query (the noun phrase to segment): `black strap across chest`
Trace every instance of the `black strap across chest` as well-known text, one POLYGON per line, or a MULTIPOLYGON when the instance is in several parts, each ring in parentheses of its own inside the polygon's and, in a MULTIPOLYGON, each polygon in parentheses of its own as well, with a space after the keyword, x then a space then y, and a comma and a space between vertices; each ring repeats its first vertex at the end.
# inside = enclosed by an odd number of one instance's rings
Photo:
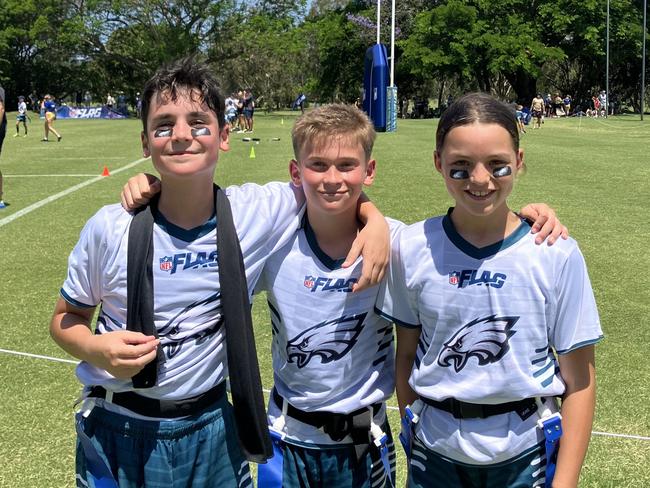
MULTIPOLYGON (((224 319, 227 343, 227 354, 231 393, 240 445, 247 459, 254 462, 265 462, 272 454, 272 444, 269 436, 253 330, 247 283, 239 240, 234 226, 230 204, 224 192, 215 184, 214 194, 217 222, 217 254, 222 312, 224 319)), ((158 195, 148 205, 137 211, 131 223, 129 231, 127 273, 127 329, 158 337, 154 322, 153 301, 154 293, 153 270, 153 239, 154 211, 158 204, 158 195)), ((133 387, 138 388, 151 388, 156 384, 158 364, 164 362, 164 355, 160 346, 157 357, 133 378, 133 387)))

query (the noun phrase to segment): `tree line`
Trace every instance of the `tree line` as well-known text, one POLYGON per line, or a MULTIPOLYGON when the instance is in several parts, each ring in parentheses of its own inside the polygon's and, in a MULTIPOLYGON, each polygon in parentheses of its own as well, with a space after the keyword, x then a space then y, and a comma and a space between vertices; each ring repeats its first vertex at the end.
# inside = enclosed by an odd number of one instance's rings
MULTIPOLYGON (((50 93, 60 99, 75 100, 88 91, 99 101, 108 93, 124 92, 132 100, 150 74, 162 63, 192 53, 213 65, 226 92, 250 87, 262 104, 272 109, 287 106, 303 91, 311 101, 354 101, 360 94, 365 50, 376 41, 376 0, 253 0, 0 0, 0 82, 6 89, 9 109, 18 95, 50 93)), ((567 95, 585 101, 605 86, 606 0, 398 0, 395 75, 400 98, 437 98, 441 104, 449 96, 472 90, 488 91, 502 98, 528 104, 537 92, 567 95)), ((610 92, 619 103, 639 110, 643 0, 610 0, 610 92)), ((390 0, 381 0, 381 42, 390 43, 390 0)))

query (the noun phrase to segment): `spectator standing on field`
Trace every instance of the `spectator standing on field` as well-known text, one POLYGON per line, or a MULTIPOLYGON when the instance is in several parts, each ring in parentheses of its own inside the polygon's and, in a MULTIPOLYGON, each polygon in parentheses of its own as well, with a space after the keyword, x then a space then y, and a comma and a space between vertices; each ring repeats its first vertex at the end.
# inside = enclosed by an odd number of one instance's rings
MULTIPOLYGON (((544 98, 544 102, 545 106, 543 114, 545 117, 550 118, 552 114, 553 110, 553 101, 552 97, 550 93, 547 93, 545 97, 544 98)), ((540 96, 541 98, 541 95, 537 95, 540 96)))
POLYGON ((597 118, 600 114, 601 108, 601 102, 599 97, 593 95, 592 100, 593 105, 594 111, 593 109, 592 115, 597 118))
POLYGON ((45 119, 44 128, 44 137, 41 142, 48 142, 49 131, 55 134, 59 143, 63 137, 54 129, 53 124, 56 117, 56 105, 54 101, 50 95, 46 94, 42 105, 44 112, 45 119))
POLYGON ((253 116, 254 112, 255 102, 252 92, 248 89, 244 91, 243 108, 243 112, 245 125, 245 129, 248 133, 253 131, 253 116))
POLYGON ((24 137, 26 137, 28 132, 27 123, 27 105, 25 102, 25 96, 19 96, 18 101, 18 112, 16 122, 16 133, 14 137, 19 137, 19 126, 22 121, 24 128, 24 137))
POLYGON ((600 106, 601 110, 604 110, 604 116, 607 116, 609 113, 607 102, 607 95, 605 90, 601 90, 598 96, 598 99, 600 103, 600 106))
MULTIPOLYGON (((5 110, 5 93, 4 88, 0 85, 0 155, 1 153, 2 147, 6 133, 6 128, 7 122, 5 110)), ((3 194, 3 178, 0 170, 0 209, 7 207, 2 198, 3 194)))
POLYGON ((553 114, 554 116, 561 117, 566 115, 566 113, 564 109, 564 102, 562 98, 559 93, 557 93, 554 99, 553 114))
POLYGON ((107 95, 106 101, 106 105, 109 110, 113 110, 113 106, 116 104, 115 99, 109 92, 107 95))
POLYGON ((545 108, 545 103, 543 98, 541 94, 537 94, 537 96, 532 100, 531 105, 531 113, 533 120, 533 129, 537 128, 541 128, 542 118, 544 114, 545 108))
POLYGON ((225 117, 231 131, 234 130, 237 119, 237 104, 238 100, 236 94, 232 93, 225 101, 225 117))
POLYGON ((572 102, 572 97, 568 94, 564 97, 563 101, 565 113, 567 117, 570 115, 571 106, 572 102))
POLYGON ((253 95, 250 90, 245 90, 244 94, 243 107, 243 113, 245 125, 245 132, 253 132, 253 127, 254 123, 253 118, 255 104, 253 95))

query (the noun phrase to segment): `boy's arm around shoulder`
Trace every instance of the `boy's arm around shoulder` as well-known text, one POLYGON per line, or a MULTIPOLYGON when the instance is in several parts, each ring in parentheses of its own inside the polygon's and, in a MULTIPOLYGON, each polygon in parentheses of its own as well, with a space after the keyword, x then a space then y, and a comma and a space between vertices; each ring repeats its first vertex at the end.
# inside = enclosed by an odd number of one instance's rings
POLYGON ((560 221, 555 212, 551 207, 544 203, 533 203, 527 205, 520 210, 519 215, 532 222, 531 232, 537 235, 535 240, 536 244, 540 244, 545 241, 550 246, 554 244, 560 236, 566 240, 569 234, 567 228, 560 221))
POLYGON ((160 341, 152 336, 146 336, 140 333, 125 330, 110 332, 99 335, 93 333, 90 327, 90 323, 96 307, 80 307, 73 305, 60 297, 57 301, 50 325, 50 333, 55 342, 64 350, 73 356, 92 365, 105 370, 117 378, 131 378, 136 374, 148 363, 156 357, 156 349, 160 341))
POLYGON ((358 282, 353 285, 353 291, 360 291, 368 287, 379 284, 384 277, 390 258, 390 229, 383 215, 371 201, 363 194, 358 203, 358 216, 364 227, 359 233, 350 250, 342 267, 350 267, 361 254, 363 257, 362 272, 358 282))
POLYGON ((127 211, 133 211, 141 206, 146 205, 154 195, 161 191, 160 180, 154 175, 143 173, 138 173, 127 181, 123 187, 120 197, 122 206, 127 211))
MULTIPOLYGON (((376 207, 364 194, 359 200, 358 215, 361 222, 365 224, 354 243, 342 267, 350 267, 361 254, 364 259, 360 280, 353 287, 355 292, 377 284, 382 280, 389 260, 390 248, 390 237, 389 228, 383 216, 376 207)), ((130 211, 148 203, 152 196, 160 191, 160 181, 154 175, 140 173, 130 178, 124 186, 121 195, 121 202, 124 209, 130 211)), ((291 185, 297 207, 301 207, 304 202, 304 195, 301 188, 291 185)), ((245 192, 246 184, 239 189, 245 192)))

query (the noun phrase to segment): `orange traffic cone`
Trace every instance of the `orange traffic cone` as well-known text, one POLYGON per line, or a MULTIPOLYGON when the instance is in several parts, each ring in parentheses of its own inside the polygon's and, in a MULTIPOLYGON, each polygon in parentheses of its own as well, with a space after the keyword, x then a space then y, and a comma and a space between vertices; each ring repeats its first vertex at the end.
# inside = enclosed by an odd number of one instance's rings
POLYGON ((103 171, 101 176, 106 177, 110 176, 109 170, 108 170, 107 166, 104 166, 103 171))

